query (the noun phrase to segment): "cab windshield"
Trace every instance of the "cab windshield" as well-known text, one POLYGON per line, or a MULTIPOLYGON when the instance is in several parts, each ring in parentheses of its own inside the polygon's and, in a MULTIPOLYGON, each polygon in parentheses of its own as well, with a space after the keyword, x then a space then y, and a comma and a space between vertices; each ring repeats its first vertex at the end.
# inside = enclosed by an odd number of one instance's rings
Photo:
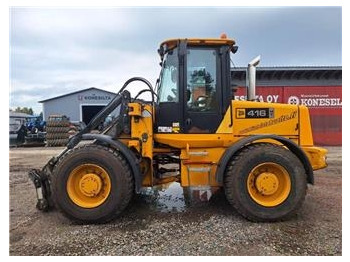
POLYGON ((175 102, 173 103, 179 102, 179 95, 178 72, 178 56, 177 47, 167 53, 164 60, 163 68, 162 73, 160 79, 160 85, 158 91, 158 103, 169 102, 175 102))

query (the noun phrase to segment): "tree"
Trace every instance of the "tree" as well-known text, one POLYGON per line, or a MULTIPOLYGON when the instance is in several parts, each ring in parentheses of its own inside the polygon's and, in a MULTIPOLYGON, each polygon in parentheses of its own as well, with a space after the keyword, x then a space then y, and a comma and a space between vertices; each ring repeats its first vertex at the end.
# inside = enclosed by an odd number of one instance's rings
POLYGON ((17 107, 15 110, 15 112, 18 112, 25 113, 30 115, 34 115, 32 114, 34 113, 32 108, 25 107, 21 108, 22 107, 17 107))

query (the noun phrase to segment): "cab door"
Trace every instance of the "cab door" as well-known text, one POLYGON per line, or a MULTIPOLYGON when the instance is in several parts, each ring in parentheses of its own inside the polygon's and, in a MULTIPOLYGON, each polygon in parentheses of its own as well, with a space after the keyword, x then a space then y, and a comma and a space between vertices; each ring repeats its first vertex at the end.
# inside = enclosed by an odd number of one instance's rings
POLYGON ((185 87, 184 98, 184 133, 215 133, 222 119, 222 93, 221 72, 220 49, 215 47, 204 47, 194 46, 196 47, 187 46, 184 80, 185 87))
POLYGON ((154 132, 157 133, 182 133, 183 121, 183 92, 180 87, 179 74, 179 55, 178 48, 175 48, 167 53, 163 63, 163 67, 161 73, 160 84, 158 91, 158 98, 156 108, 156 118, 154 132))

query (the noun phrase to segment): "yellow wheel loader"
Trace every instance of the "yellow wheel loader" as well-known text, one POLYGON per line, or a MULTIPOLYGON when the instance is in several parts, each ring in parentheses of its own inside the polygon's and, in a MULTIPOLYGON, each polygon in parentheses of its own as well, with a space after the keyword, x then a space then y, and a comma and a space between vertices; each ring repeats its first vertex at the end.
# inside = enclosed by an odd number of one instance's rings
POLYGON ((37 209, 46 210, 54 206, 70 219, 86 223, 101 223, 109 221, 122 213, 135 193, 139 193, 142 187, 150 187, 176 181, 184 187, 207 188, 223 188, 230 204, 243 216, 252 221, 276 221, 286 219, 297 212, 304 200, 308 184, 314 184, 313 171, 326 167, 326 149, 313 146, 313 141, 308 109, 304 106, 255 102, 255 72, 259 57, 250 62, 247 69, 247 101, 234 101, 230 75, 230 55, 238 50, 235 41, 224 36, 216 39, 172 39, 162 42, 158 51, 161 62, 161 72, 155 88, 144 78, 136 77, 129 79, 122 87, 114 99, 92 119, 86 127, 70 139, 66 149, 58 156, 53 158, 40 170, 31 170, 28 175, 34 182, 38 198, 37 209), (147 87, 132 98, 127 85, 136 81, 147 87), (90 132, 100 126, 108 118, 108 122, 100 133, 90 132), (139 98, 145 92, 150 92, 151 102, 139 98))

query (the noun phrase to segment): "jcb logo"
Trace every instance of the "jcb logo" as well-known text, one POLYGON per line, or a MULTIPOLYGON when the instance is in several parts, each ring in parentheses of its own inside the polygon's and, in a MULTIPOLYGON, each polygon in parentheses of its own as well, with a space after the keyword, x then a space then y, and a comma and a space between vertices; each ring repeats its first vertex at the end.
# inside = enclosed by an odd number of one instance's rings
POLYGON ((300 101, 298 97, 296 96, 291 96, 288 98, 288 102, 286 103, 290 104, 299 105, 300 103, 300 101))
POLYGON ((237 109, 236 112, 236 117, 239 118, 245 118, 246 117, 245 114, 245 109, 237 109))

